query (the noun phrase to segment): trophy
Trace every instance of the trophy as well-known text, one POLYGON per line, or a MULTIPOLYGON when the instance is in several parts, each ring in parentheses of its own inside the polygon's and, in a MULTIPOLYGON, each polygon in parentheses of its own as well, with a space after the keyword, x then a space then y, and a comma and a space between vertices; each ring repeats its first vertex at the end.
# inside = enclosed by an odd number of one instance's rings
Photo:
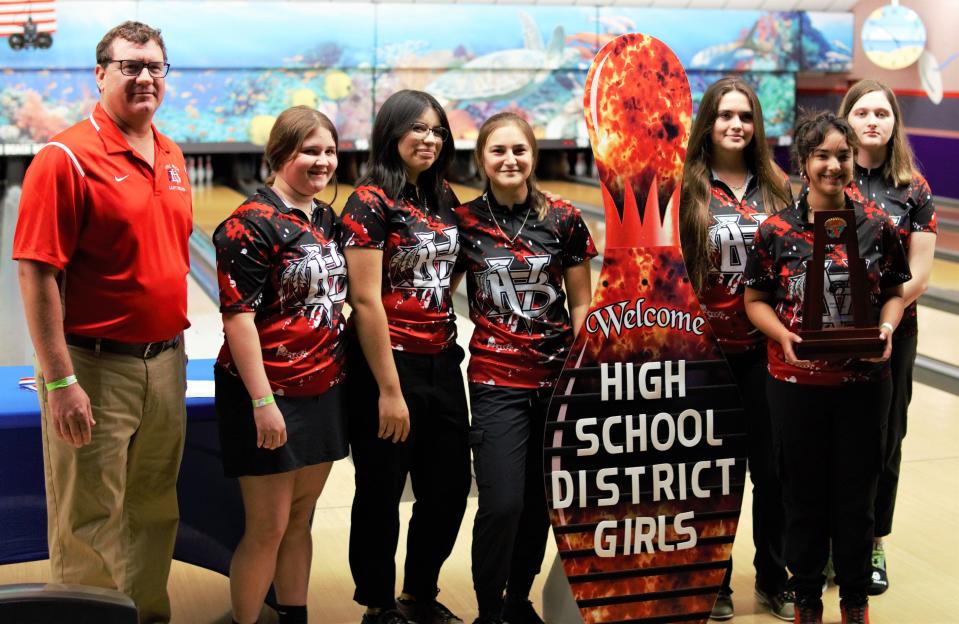
POLYGON ((799 359, 835 359, 881 357, 886 344, 880 337, 880 330, 870 318, 868 307, 868 290, 865 262, 860 258, 855 215, 852 209, 818 211, 814 212, 814 245, 812 263, 806 270, 802 329, 798 333, 804 342, 794 345, 794 352, 799 359), (853 315, 853 327, 822 328, 825 255, 826 245, 845 245, 847 253, 849 278, 848 289, 853 315))

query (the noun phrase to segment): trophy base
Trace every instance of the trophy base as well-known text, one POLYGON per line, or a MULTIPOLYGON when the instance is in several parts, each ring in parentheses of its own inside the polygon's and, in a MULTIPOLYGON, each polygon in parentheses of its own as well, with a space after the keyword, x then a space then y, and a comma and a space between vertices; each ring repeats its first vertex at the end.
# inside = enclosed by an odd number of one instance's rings
POLYGON ((802 343, 793 345, 794 352, 799 359, 817 360, 826 360, 856 358, 873 358, 882 356, 886 343, 879 336, 880 331, 877 326, 867 328, 837 328, 809 331, 800 331, 799 336, 803 339, 802 343))

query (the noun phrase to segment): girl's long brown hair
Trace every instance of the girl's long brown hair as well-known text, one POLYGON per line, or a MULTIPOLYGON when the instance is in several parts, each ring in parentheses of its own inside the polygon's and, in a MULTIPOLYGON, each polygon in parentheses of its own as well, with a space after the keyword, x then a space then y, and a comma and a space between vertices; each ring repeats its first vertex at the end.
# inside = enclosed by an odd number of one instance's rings
MULTIPOLYGON (((548 210, 548 203, 545 197, 536 185, 535 171, 538 160, 538 145, 532 129, 527 121, 517 114, 510 112, 502 112, 492 116, 485 121, 479 130, 474 151, 474 157, 481 175, 485 178, 483 154, 490 135, 501 127, 511 124, 519 128, 529 143, 533 158, 530 174, 526 181, 531 207, 537 215, 537 219, 541 221, 546 217, 548 210)), ((486 180, 486 190, 489 191, 489 181, 486 180)))
POLYGON ((764 208, 767 213, 773 214, 792 202, 785 173, 773 160, 765 137, 761 104, 752 88, 739 77, 724 77, 708 87, 704 94, 692 127, 685 162, 680 204, 680 230, 681 244, 688 274, 697 296, 702 294, 710 267, 708 233, 712 219, 709 208, 711 189, 710 181, 713 152, 711 136, 722 97, 733 90, 743 93, 751 104, 754 127, 754 134, 744 153, 747 168, 756 178, 762 192, 764 208))
POLYGON ((894 128, 887 146, 887 152, 883 167, 883 176, 890 185, 898 187, 909 184, 918 172, 915 159, 903 127, 901 110, 894 92, 885 84, 875 80, 865 79, 857 82, 848 90, 841 103, 838 114, 844 119, 848 120, 855 104, 865 95, 878 90, 884 94, 891 107, 894 117, 894 128))

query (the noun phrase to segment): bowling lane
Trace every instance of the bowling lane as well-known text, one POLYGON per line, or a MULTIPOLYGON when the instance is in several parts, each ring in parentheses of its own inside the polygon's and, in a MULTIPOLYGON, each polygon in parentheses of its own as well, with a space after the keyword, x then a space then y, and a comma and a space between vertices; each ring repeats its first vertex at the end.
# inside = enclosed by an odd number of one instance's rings
POLYGON ((473 200, 481 194, 482 189, 477 187, 456 183, 449 183, 452 189, 461 203, 466 203, 473 200))
POLYGON ((233 189, 225 186, 217 185, 213 186, 193 187, 193 211, 194 225, 211 236, 217 226, 237 208, 244 200, 245 196, 233 189))
POLYGON ((317 195, 319 199, 331 204, 338 216, 342 211, 348 198, 356 188, 352 185, 340 182, 335 189, 335 200, 334 197, 334 188, 328 186, 324 191, 317 195))
MULTIPOLYGON (((194 188, 193 199, 194 225, 211 236, 217 226, 233 212, 247 197, 243 194, 229 187, 218 185, 194 188)), ((329 187, 317 196, 322 200, 328 202, 333 201, 334 210, 339 214, 348 198, 355 188, 351 184, 339 183, 334 201, 334 189, 329 187)))
POLYGON ((930 278, 930 285, 934 287, 953 290, 959 292, 959 263, 937 258, 933 262, 932 272, 930 278))
POLYGON ((959 318, 951 313, 926 306, 920 306, 918 311, 919 319, 919 326, 918 353, 959 367, 959 318))
POLYGON ((539 185, 542 189, 569 201, 580 207, 584 212, 591 209, 598 214, 602 214, 602 200, 600 187, 561 180, 538 180, 539 185))
MULTIPOLYGON (((602 201, 599 187, 561 180, 537 180, 541 189, 571 202, 579 208, 600 254, 604 252, 605 240, 605 222, 602 209, 602 201)), ((594 274, 594 285, 596 276, 594 274)))
POLYGON ((208 296, 191 276, 188 280, 188 318, 191 325, 184 333, 184 340, 187 356, 191 359, 197 359, 216 358, 223 340, 222 325, 222 320, 217 303, 208 296))

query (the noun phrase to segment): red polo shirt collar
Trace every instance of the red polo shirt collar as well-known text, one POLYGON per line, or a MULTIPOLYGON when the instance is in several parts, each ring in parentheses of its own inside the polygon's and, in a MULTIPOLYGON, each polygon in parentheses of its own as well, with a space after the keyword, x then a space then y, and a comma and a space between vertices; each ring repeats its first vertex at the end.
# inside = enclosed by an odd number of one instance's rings
MULTIPOLYGON (((102 140, 105 150, 110 154, 125 152, 134 152, 114 121, 106 112, 100 103, 97 103, 91 115, 90 119, 102 140)), ((151 128, 154 138, 154 143, 165 153, 171 153, 171 141, 157 132, 155 125, 151 124, 151 128)))

